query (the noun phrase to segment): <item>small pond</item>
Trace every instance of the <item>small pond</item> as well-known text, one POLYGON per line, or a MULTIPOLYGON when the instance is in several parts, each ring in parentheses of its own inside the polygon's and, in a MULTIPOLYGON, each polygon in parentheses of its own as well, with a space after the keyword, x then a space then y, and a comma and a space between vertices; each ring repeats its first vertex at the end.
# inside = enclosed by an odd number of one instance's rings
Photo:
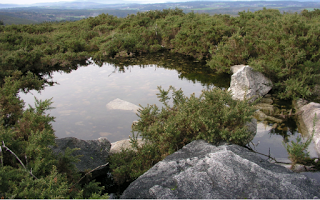
MULTIPOLYGON (((87 66, 81 66, 77 69, 68 73, 56 71, 51 74, 52 80, 58 83, 53 86, 45 88, 40 94, 35 91, 27 94, 19 93, 20 97, 28 104, 34 105, 34 97, 44 100, 52 98, 54 108, 47 113, 56 117, 53 126, 55 133, 58 138, 69 137, 75 137, 86 140, 91 139, 96 139, 100 137, 106 137, 112 142, 128 138, 131 133, 131 123, 139 118, 133 111, 115 110, 111 110, 106 107, 108 103, 117 98, 138 105, 145 106, 148 104, 155 104, 161 106, 156 94, 158 93, 157 86, 162 86, 165 90, 171 85, 178 89, 181 88, 187 96, 195 92, 198 97, 202 90, 213 87, 228 88, 230 81, 230 75, 224 74, 217 75, 202 63, 183 56, 174 56, 170 54, 158 54, 146 57, 134 58, 122 60, 112 60, 112 62, 96 63, 89 59, 87 66)), ((260 143, 254 148, 259 152, 277 158, 278 161, 288 161, 288 156, 286 151, 281 142, 294 140, 300 134, 294 120, 291 118, 285 121, 284 126, 274 128, 272 123, 268 122, 258 122, 258 132, 253 141, 254 144, 260 143)), ((309 147, 310 154, 313 158, 317 156, 313 143, 309 147)), ((285 102, 286 106, 290 106, 291 103, 285 102)))

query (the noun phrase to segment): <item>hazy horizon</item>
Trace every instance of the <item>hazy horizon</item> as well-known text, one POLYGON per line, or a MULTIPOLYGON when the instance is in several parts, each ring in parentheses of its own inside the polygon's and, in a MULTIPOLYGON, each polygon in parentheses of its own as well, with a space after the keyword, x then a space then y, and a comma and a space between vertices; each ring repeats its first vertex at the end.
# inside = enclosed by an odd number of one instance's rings
POLYGON ((88 2, 96 2, 104 4, 113 4, 132 3, 139 3, 143 4, 148 3, 158 3, 177 2, 183 2, 192 1, 190 0, 63 0, 59 1, 55 0, 28 0, 27 2, 24 0, 2 0, 0 3, 1 4, 11 4, 28 5, 42 3, 46 3, 73 2, 77 1, 88 2))
MULTIPOLYGON (((92 2, 104 4, 125 4, 134 3, 143 4, 164 3, 184 2, 195 1, 260 1, 258 0, 59 0, 28 0, 27 2, 24 0, 1 0, 0 4, 9 4, 26 5, 51 3, 55 3, 76 2, 80 2, 78 1, 85 2, 92 2)), ((285 1, 298 1, 302 2, 304 1, 315 2, 319 2, 320 0, 282 0, 285 1)), ((280 0, 260 0, 263 1, 282 1, 280 0)))

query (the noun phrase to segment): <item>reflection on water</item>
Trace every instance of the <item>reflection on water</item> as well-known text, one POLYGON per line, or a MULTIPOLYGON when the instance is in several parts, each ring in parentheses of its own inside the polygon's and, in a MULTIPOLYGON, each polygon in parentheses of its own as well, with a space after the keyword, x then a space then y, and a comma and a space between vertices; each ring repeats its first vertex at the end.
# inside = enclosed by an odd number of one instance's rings
POLYGON ((131 123, 139 118, 133 112, 122 110, 111 110, 106 108, 106 104, 113 100, 118 98, 125 101, 138 105, 146 106, 148 104, 154 104, 161 105, 157 98, 157 86, 161 86, 166 89, 171 85, 177 88, 182 88, 184 94, 188 96, 193 93, 199 95, 202 90, 213 86, 213 83, 208 82, 204 84, 194 79, 190 81, 186 78, 181 78, 181 74, 176 70, 163 68, 156 65, 145 65, 141 67, 137 65, 129 66, 122 70, 109 64, 105 64, 100 67, 94 64, 85 67, 81 67, 69 74, 56 72, 52 73, 53 80, 59 84, 52 87, 47 87, 39 95, 36 91, 31 94, 20 94, 27 104, 33 105, 34 99, 33 95, 42 100, 53 97, 53 105, 54 109, 50 111, 51 115, 56 117, 53 127, 56 132, 56 136, 60 138, 71 136, 83 139, 96 139, 102 136, 107 138, 112 142, 127 138, 131 133, 131 123))
MULTIPOLYGON (((20 96, 25 100, 26 104, 34 105, 34 96, 41 100, 52 98, 55 109, 48 111, 52 116, 56 117, 53 127, 58 138, 67 137, 76 137, 80 139, 96 139, 100 137, 106 137, 112 142, 127 138, 131 133, 131 123, 139 118, 132 111, 107 109, 106 105, 117 98, 131 103, 137 105, 145 106, 149 104, 163 105, 157 99, 157 86, 162 86, 165 90, 171 85, 178 89, 181 88, 186 96, 195 93, 197 97, 203 90, 214 86, 222 88, 228 88, 230 81, 230 75, 221 74, 217 75, 202 63, 193 61, 181 56, 175 57, 166 54, 162 55, 157 54, 145 57, 133 58, 122 60, 107 60, 111 64, 88 60, 92 63, 84 67, 80 67, 74 71, 67 71, 70 73, 56 72, 50 73, 53 81, 59 83, 52 87, 47 87, 40 94, 34 92, 27 94, 20 93, 20 96)), ((281 142, 294 140, 299 135, 294 121, 288 120, 288 124, 274 128, 272 124, 258 122, 258 132, 253 141, 254 144, 259 144, 254 148, 258 151, 276 158, 280 161, 287 161, 288 156, 286 151, 281 142)), ((309 148, 312 157, 317 157, 313 142, 309 148)), ((289 105, 279 103, 279 106, 289 105)))
MULTIPOLYGON (((254 149, 254 145, 249 145, 256 151, 264 154, 269 155, 274 158, 278 161, 285 162, 290 162, 289 158, 288 160, 288 155, 286 150, 282 143, 284 141, 290 142, 291 141, 296 141, 296 138, 300 135, 297 129, 293 130, 288 129, 285 136, 284 133, 280 134, 279 135, 279 130, 272 127, 273 124, 269 124, 265 122, 259 122, 257 126, 257 134, 253 140, 252 143, 256 145, 254 149)), ((318 157, 317 154, 314 142, 312 141, 308 148, 311 157, 318 157)), ((263 158, 268 158, 265 156, 260 156, 263 158)))

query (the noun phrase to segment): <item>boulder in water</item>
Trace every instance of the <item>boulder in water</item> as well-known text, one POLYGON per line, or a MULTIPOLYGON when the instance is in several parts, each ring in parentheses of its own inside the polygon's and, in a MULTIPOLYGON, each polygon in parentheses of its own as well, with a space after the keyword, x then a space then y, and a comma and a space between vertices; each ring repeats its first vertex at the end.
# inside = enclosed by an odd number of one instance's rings
POLYGON ((123 110, 132 111, 136 113, 137 113, 137 111, 140 107, 132 103, 122 100, 118 98, 117 98, 112 101, 110 101, 107 105, 106 103, 106 108, 109 109, 114 109, 123 110))

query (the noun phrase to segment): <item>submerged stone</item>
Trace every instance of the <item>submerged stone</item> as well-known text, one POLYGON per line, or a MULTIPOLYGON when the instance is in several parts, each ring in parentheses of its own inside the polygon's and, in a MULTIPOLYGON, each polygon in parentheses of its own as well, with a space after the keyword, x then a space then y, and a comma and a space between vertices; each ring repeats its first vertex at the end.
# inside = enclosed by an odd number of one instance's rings
POLYGON ((136 113, 137 111, 140 107, 132 103, 122 100, 118 98, 115 99, 107 104, 106 103, 106 108, 109 109, 114 109, 125 110, 132 111, 136 113))
POLYGON ((258 109, 263 112, 267 115, 273 115, 275 113, 275 109, 274 106, 266 103, 258 103, 253 106, 257 109, 258 109))
POLYGON ((257 120, 262 121, 268 120, 275 123, 281 123, 284 121, 281 119, 279 119, 275 117, 266 115, 265 113, 259 110, 257 110, 256 112, 255 110, 254 116, 257 120))
POLYGON ((262 100, 261 98, 259 102, 261 103, 272 104, 273 102, 272 98, 262 98, 262 100))

